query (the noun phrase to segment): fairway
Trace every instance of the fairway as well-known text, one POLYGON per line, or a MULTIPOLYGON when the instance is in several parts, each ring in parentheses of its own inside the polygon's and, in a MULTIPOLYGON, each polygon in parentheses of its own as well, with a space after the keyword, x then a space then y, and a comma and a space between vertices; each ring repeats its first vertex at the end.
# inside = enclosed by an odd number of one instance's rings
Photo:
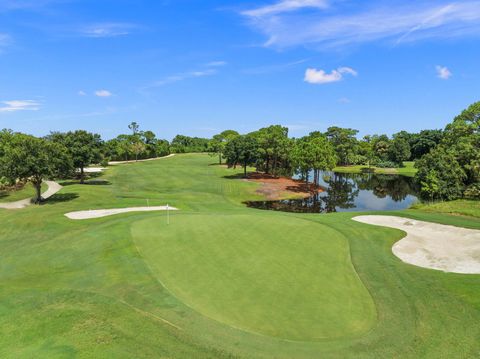
MULTIPOLYGON (((370 226, 350 220, 355 213, 313 214, 295 214, 249 209, 241 202, 260 199, 258 184, 232 178, 239 171, 217 166, 209 155, 179 155, 167 159, 114 166, 103 173, 97 183, 81 185, 74 181, 64 181, 62 190, 43 205, 15 211, 0 210, 0 357, 5 358, 67 358, 75 357, 118 358, 273 358, 401 358, 475 357, 480 350, 480 276, 443 273, 406 264, 392 254, 392 246, 405 235, 396 229, 370 226), (147 201, 152 206, 170 205, 180 210, 171 213, 169 226, 166 212, 135 212, 78 221, 65 218, 68 212, 147 206, 147 201)), ((419 220, 480 229, 479 219, 411 210, 385 213, 419 220)))

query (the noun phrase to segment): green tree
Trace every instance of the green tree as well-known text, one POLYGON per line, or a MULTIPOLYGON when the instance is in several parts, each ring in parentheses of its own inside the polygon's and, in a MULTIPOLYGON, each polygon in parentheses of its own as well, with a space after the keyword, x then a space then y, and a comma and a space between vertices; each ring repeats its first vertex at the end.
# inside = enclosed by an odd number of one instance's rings
POLYGON ((116 149, 119 155, 127 162, 130 158, 130 154, 132 153, 131 142, 131 136, 129 135, 119 135, 117 138, 117 149, 116 149))
POLYGON ((306 136, 295 140, 293 148, 290 155, 292 163, 296 173, 300 175, 307 185, 309 185, 310 173, 313 169, 313 160, 312 147, 310 143, 310 136, 306 136))
POLYGON ((372 141, 370 136, 365 136, 358 144, 358 153, 361 158, 360 163, 368 166, 368 168, 371 168, 372 164, 374 164, 376 160, 376 157, 372 141))
POLYGON ((73 162, 66 147, 59 143, 37 138, 32 136, 21 134, 15 134, 9 144, 5 147, 3 156, 0 159, 0 174, 5 177, 13 181, 19 180, 24 181, 30 181, 36 189, 35 203, 40 203, 41 199, 41 185, 44 179, 49 179, 64 175, 71 172, 73 168, 73 162))
POLYGON ((470 106, 454 119, 452 123, 446 126, 444 133, 444 138, 441 144, 450 150, 450 152, 454 154, 458 162, 466 172, 467 177, 466 184, 469 185, 480 181, 480 102, 476 102, 470 106))
POLYGON ((304 137, 295 141, 295 145, 292 152, 292 161, 297 170, 305 180, 308 185, 309 181, 309 172, 313 171, 313 181, 316 186, 319 186, 320 171, 332 170, 336 166, 337 158, 333 145, 329 142, 325 135, 318 132, 313 132, 308 136, 304 137))
POLYGON ((439 187, 436 194, 434 194, 435 198, 440 198, 449 200, 459 198, 463 196, 474 196, 480 184, 480 102, 476 102, 470 106, 459 115, 454 118, 453 122, 447 125, 443 133, 443 137, 440 143, 432 150, 415 163, 418 169, 417 177, 418 181, 424 185, 429 183, 429 174, 434 173, 438 179, 439 187))
POLYGON ((101 139, 100 135, 87 132, 83 130, 78 130, 73 132, 61 133, 53 133, 47 138, 53 141, 63 144, 67 149, 72 159, 74 167, 80 170, 80 181, 83 185, 85 177, 84 169, 90 165, 101 161, 102 157, 102 150, 103 142, 101 139))
MULTIPOLYGON (((8 145, 10 144, 14 134, 12 130, 4 129, 0 132, 0 158, 2 158, 8 145)), ((0 189, 4 186, 11 186, 15 184, 16 179, 12 181, 12 180, 5 177, 3 177, 0 173, 0 189)))
POLYGON ((434 198, 439 192, 440 190, 440 182, 437 174, 435 170, 432 169, 426 173, 424 180, 422 180, 420 184, 422 193, 429 197, 432 202, 434 198))
POLYGON ((174 153, 200 153, 209 152, 209 146, 210 140, 205 138, 191 137, 182 135, 178 135, 171 141, 171 151, 174 153))
POLYGON ((138 134, 139 130, 139 126, 137 122, 131 122, 128 126, 128 127, 132 132, 132 133, 134 136, 138 134))
POLYGON ((388 149, 389 159, 393 162, 401 166, 403 165, 403 161, 407 161, 411 155, 411 151, 409 143, 406 138, 401 136, 397 136, 392 140, 388 149))
POLYGON ((170 154, 170 146, 169 141, 165 140, 158 139, 156 140, 155 149, 155 157, 161 157, 166 156, 170 154))
POLYGON ((141 141, 143 142, 145 147, 143 151, 141 151, 145 153, 146 158, 151 158, 158 157, 157 154, 158 139, 156 137, 155 133, 151 131, 142 131, 140 134, 141 141))
POLYGON ((290 166, 289 161, 290 157, 290 153, 293 143, 288 137, 288 128, 278 125, 274 125, 261 129, 252 135, 257 140, 259 160, 257 163, 259 169, 263 170, 268 174, 278 175, 281 172, 287 172, 290 166))
POLYGON ((410 142, 412 154, 411 159, 413 160, 420 159, 424 155, 428 153, 438 145, 441 141, 443 137, 443 130, 422 130, 421 132, 412 136, 411 142, 410 142))
POLYGON ((224 155, 225 148, 228 143, 236 137, 239 136, 239 132, 232 130, 226 130, 214 136, 213 137, 209 144, 209 149, 213 154, 218 155, 219 160, 219 164, 222 164, 222 158, 224 155))
POLYGON ((385 161, 388 159, 388 155, 390 144, 390 140, 387 135, 375 135, 371 137, 371 142, 372 146, 375 156, 378 160, 379 161, 385 161))
POLYGON ((358 143, 356 136, 358 134, 358 130, 347 128, 342 128, 334 126, 327 129, 326 135, 329 140, 332 144, 334 148, 340 165, 348 165, 352 164, 352 160, 356 154, 358 143))
POLYGON ((244 177, 248 176, 247 175, 247 167, 255 164, 257 160, 258 152, 258 145, 256 139, 251 135, 244 135, 242 136, 238 135, 229 141, 226 145, 224 151, 225 157, 227 161, 228 166, 235 168, 239 163, 243 167, 244 173, 244 177))
POLYGON ((145 145, 140 139, 138 136, 132 136, 131 143, 131 149, 135 156, 135 161, 137 162, 139 158, 140 155, 146 150, 146 146, 145 145))
POLYGON ((416 162, 416 166, 418 169, 416 176, 417 183, 421 184, 422 193, 426 196, 431 199, 437 198, 445 200, 451 200, 461 197, 465 188, 464 182, 467 176, 454 155, 449 151, 443 147, 439 146, 416 162))

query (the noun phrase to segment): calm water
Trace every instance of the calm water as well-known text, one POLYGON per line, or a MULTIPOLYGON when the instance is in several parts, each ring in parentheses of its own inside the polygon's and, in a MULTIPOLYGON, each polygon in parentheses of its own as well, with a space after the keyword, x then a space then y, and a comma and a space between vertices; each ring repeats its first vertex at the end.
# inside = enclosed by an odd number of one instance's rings
POLYGON ((323 172, 321 176, 321 185, 325 188, 324 192, 305 199, 273 201, 262 201, 246 202, 247 206, 260 209, 293 212, 310 213, 358 211, 372 211, 399 210, 408 208, 418 199, 414 180, 408 177, 395 175, 365 174, 347 174, 328 172, 323 172))

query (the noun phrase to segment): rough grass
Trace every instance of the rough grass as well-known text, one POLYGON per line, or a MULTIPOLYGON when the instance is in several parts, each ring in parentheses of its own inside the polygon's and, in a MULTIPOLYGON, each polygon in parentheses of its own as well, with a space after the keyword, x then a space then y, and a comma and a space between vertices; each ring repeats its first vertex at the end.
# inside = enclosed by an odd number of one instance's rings
MULTIPOLYGON (((480 354, 480 276, 448 274, 405 264, 391 254, 391 245, 404 235, 398 230, 371 226, 351 221, 352 213, 322 215, 267 212, 245 208, 241 201, 256 198, 256 184, 225 178, 231 171, 219 166, 208 166, 214 160, 204 155, 184 155, 162 160, 111 167, 103 177, 105 185, 80 185, 71 183, 44 205, 17 211, 0 211, 0 358, 231 358, 473 358, 480 354), (138 206, 144 206, 148 197, 152 205, 169 204, 182 210, 171 217, 171 225, 166 229, 166 213, 135 213, 79 222, 69 220, 62 215, 74 210, 138 206), (365 290, 374 302, 375 319, 354 307, 366 303, 365 290), (338 322, 311 320, 331 315, 338 312, 338 322), (331 291, 342 290, 352 294, 349 307, 344 291, 335 297, 331 291), (307 339, 288 341, 281 338, 286 336, 307 339), (254 328, 261 331, 261 335, 246 331, 254 328), (347 248, 352 264, 345 262, 347 248)), ((479 219, 413 210, 391 214, 480 229, 479 219)))
POLYGON ((454 200, 456 201, 444 202, 439 202, 430 204, 426 203, 418 203, 413 206, 414 209, 418 209, 423 211, 437 213, 443 213, 453 215, 469 216, 471 217, 480 218, 480 201, 476 200, 454 200))

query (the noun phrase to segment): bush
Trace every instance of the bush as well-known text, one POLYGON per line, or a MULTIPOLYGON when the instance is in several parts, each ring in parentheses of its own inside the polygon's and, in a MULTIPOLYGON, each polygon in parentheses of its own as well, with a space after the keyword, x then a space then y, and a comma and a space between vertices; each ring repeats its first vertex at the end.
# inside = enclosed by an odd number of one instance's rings
POLYGON ((465 188, 464 182, 466 178, 465 172, 458 162, 454 154, 450 153, 443 146, 439 146, 416 162, 416 166, 418 171, 415 177, 417 182, 421 185, 421 191, 423 196, 432 200, 434 199, 451 200, 461 198, 464 192, 465 188))
POLYGON ((480 199, 480 183, 475 183, 469 186, 468 186, 464 193, 464 197, 470 199, 480 199))
POLYGON ((110 159, 111 158, 105 157, 104 157, 100 163, 101 167, 107 167, 109 165, 110 159))

